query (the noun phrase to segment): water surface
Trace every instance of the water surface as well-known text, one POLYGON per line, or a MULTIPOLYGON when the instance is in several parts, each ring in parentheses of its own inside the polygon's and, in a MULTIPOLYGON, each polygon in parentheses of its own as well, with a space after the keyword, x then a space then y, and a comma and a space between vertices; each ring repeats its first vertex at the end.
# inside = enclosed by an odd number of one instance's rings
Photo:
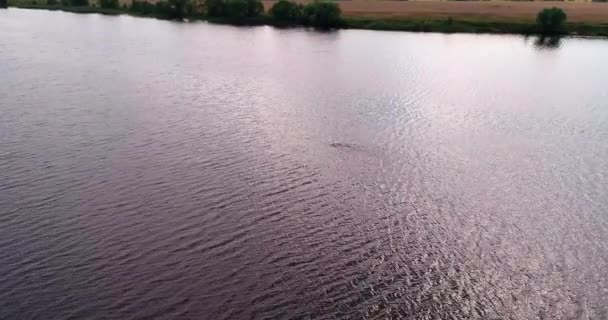
POLYGON ((0 319, 608 319, 608 40, 566 38, 552 47, 540 46, 535 39, 516 36, 425 34, 352 30, 324 33, 301 29, 284 30, 267 27, 237 27, 43 11, 0 9, 0 319))

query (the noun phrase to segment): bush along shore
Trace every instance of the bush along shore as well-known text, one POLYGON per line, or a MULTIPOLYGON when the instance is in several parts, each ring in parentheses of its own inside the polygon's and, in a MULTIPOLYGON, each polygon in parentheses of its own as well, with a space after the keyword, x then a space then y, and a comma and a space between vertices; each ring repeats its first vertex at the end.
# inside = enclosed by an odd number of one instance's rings
MULTIPOLYGON (((360 29, 453 33, 499 33, 522 34, 569 35, 608 36, 608 24, 567 23, 567 16, 563 10, 558 8, 546 8, 539 12, 536 21, 513 21, 457 20, 450 17, 429 19, 413 18, 386 18, 344 17, 337 2, 319 0, 306 4, 301 4, 287 0, 278 0, 266 13, 260 0, 162 0, 153 4, 144 0, 133 0, 130 6, 121 6, 117 0, 95 0, 94 4, 86 0, 8 0, 8 6, 40 9, 59 10, 80 13, 123 14, 154 17, 161 19, 182 20, 206 20, 210 22, 240 25, 270 25, 282 27, 305 26, 321 29, 347 28, 360 29)), ((0 6, 7 0, 0 0, 0 6)))

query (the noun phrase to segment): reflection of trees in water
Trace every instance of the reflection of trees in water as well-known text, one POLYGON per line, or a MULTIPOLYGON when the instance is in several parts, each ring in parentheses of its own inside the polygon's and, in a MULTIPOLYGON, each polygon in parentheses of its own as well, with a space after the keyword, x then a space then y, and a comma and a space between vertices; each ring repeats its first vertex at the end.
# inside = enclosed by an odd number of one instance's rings
POLYGON ((548 36, 540 35, 534 39, 534 46, 539 49, 556 49, 560 47, 561 43, 561 36, 557 35, 552 36, 548 36))

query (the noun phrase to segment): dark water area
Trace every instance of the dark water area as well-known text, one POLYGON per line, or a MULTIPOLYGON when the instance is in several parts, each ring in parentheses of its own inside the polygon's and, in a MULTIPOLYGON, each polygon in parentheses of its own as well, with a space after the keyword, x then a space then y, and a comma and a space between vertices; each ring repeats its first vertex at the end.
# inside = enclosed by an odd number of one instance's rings
POLYGON ((516 36, 426 34, 346 30, 324 33, 301 29, 220 26, 203 23, 175 23, 150 19, 11 9, 0 11, 0 319, 608 319, 608 40, 567 38, 546 47, 536 39, 516 36))

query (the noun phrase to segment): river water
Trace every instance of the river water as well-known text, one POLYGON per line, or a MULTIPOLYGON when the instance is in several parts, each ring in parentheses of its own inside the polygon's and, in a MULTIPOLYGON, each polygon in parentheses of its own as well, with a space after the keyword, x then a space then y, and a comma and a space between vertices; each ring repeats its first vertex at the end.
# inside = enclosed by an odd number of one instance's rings
POLYGON ((12 9, 0 10, 0 319, 608 319, 608 41, 599 39, 566 39, 547 45, 534 38, 490 35, 452 35, 352 30, 323 33, 309 30, 222 26, 203 23, 177 23, 150 19, 12 9))

